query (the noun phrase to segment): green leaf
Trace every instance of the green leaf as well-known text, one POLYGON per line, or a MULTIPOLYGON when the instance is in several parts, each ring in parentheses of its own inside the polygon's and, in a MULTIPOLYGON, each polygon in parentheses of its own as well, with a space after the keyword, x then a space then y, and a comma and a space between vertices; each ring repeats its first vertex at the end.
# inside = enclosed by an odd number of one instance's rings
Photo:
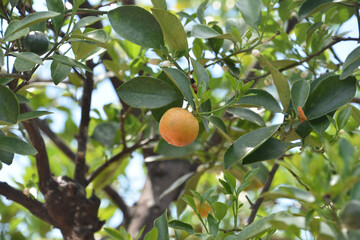
POLYGON ((236 34, 238 34, 240 38, 239 41, 245 35, 249 28, 249 25, 245 23, 243 19, 235 18, 227 18, 225 23, 225 27, 227 32, 232 33, 236 32, 236 34))
POLYGON ((354 106, 352 106, 352 116, 359 127, 360 123, 360 110, 358 109, 354 106))
POLYGON ((249 89, 244 97, 240 98, 236 105, 245 106, 259 106, 264 107, 264 108, 273 112, 282 112, 282 111, 277 101, 271 94, 264 90, 260 89, 249 89))
POLYGON ((337 117, 337 123, 338 129, 340 129, 344 128, 351 115, 352 111, 352 107, 350 106, 349 106, 345 108, 340 111, 337 117))
POLYGON ((211 122, 214 125, 221 135, 225 137, 228 141, 232 143, 233 141, 233 139, 228 135, 227 130, 225 124, 220 117, 214 115, 207 118, 207 120, 211 122))
POLYGON ((289 83, 283 74, 280 73, 265 57, 261 55, 260 58, 263 62, 269 69, 271 74, 278 93, 281 102, 285 112, 287 111, 290 101, 290 88, 289 83))
POLYGON ((311 126, 309 121, 307 120, 305 121, 299 125, 297 127, 295 131, 302 139, 305 139, 312 131, 312 126, 311 126))
POLYGON ((10 165, 12 162, 14 157, 14 153, 12 153, 5 151, 0 150, 0 162, 5 163, 5 164, 10 165))
POLYGON ((158 218, 154 221, 154 225, 158 230, 158 238, 156 239, 165 240, 169 239, 168 226, 167 213, 166 209, 165 212, 158 218))
MULTIPOLYGON (((329 126, 330 125, 330 121, 329 118, 333 118, 328 115, 326 115, 319 118, 310 120, 309 122, 312 128, 320 135, 322 135, 329 126)), ((333 115, 332 113, 331 115, 333 115)))
POLYGON ((56 54, 51 57, 52 59, 58 62, 68 66, 73 67, 84 69, 88 71, 88 72, 92 72, 92 70, 88 67, 80 62, 74 59, 70 58, 66 56, 56 54))
POLYGON ((166 10, 167 10, 167 7, 166 0, 151 0, 154 7, 155 8, 166 10))
POLYGON ((318 84, 310 94, 306 103, 304 107, 304 112, 306 116, 309 120, 318 118, 327 114, 335 110, 349 102, 354 96, 356 92, 356 77, 349 77, 343 80, 339 80, 339 76, 332 76, 325 79, 318 84))
POLYGON ((261 22, 261 14, 262 4, 261 0, 237 0, 236 3, 237 8, 239 9, 241 13, 243 18, 248 25, 255 29, 257 29, 261 22))
POLYGON ((11 42, 16 40, 28 34, 29 32, 29 28, 25 28, 20 30, 14 31, 14 29, 18 29, 17 28, 20 23, 20 21, 18 20, 12 20, 9 24, 6 30, 6 32, 12 32, 5 37, 7 38, 2 40, 5 41, 11 42))
POLYGON ((73 28, 72 30, 73 32, 81 28, 85 27, 89 25, 91 25, 101 20, 102 20, 102 18, 95 16, 87 16, 83 18, 82 18, 77 22, 75 23, 73 28))
POLYGON ((173 220, 168 223, 169 225, 169 227, 176 229, 185 231, 190 234, 194 234, 195 232, 192 226, 191 225, 178 220, 173 220))
POLYGON ((304 18, 309 16, 327 6, 332 4, 332 0, 315 0, 317 1, 310 0, 306 0, 300 7, 298 12, 299 18, 304 18))
POLYGON ((32 112, 27 112, 20 114, 19 119, 18 117, 18 121, 22 121, 31 119, 39 117, 44 115, 51 114, 52 114, 52 112, 44 111, 30 111, 32 112))
POLYGON ((22 52, 20 53, 12 53, 16 58, 15 62, 14 64, 17 71, 21 72, 31 70, 36 64, 43 65, 42 60, 37 54, 30 52, 22 52))
POLYGON ((5 62, 4 63, 5 59, 4 53, 2 49, 0 49, 0 67, 4 66, 5 62))
POLYGON ((196 151, 201 149, 203 147, 202 146, 199 142, 195 141, 189 145, 188 145, 184 147, 177 147, 167 143, 166 141, 162 139, 162 140, 159 141, 159 143, 155 149, 155 152, 161 155, 178 158, 181 157, 189 156, 190 155, 196 151))
POLYGON ((150 231, 144 236, 144 240, 158 240, 158 229, 155 227, 150 230, 152 231, 150 231))
POLYGON ((238 162, 242 163, 242 160, 251 153, 253 152, 268 139, 277 131, 280 125, 276 125, 272 126, 258 129, 244 135, 237 139, 234 143, 230 148, 226 150, 224 157, 224 162, 226 170, 234 164, 238 162))
POLYGON ((0 137, 0 150, 1 150, 12 153, 16 153, 22 155, 33 155, 37 154, 37 150, 31 145, 30 144, 19 139, 15 137, 1 136, 0 137))
POLYGON ((209 0, 204 0, 206 1, 203 1, 200 5, 197 10, 197 18, 199 19, 200 23, 204 23, 205 22, 204 19, 204 13, 207 7, 208 1, 209 0))
POLYGON ((51 76, 56 86, 58 84, 65 79, 66 79, 71 71, 72 68, 70 66, 66 65, 63 64, 56 61, 53 61, 51 64, 50 68, 51 70, 51 76))
POLYGON ((161 28, 159 24, 155 18, 151 13, 140 7, 136 6, 122 6, 108 12, 108 17, 111 25, 114 31, 122 37, 127 40, 134 43, 144 47, 153 48, 160 48, 160 46, 164 44, 163 35, 161 28))
POLYGON ((198 84, 199 86, 201 82, 204 82, 207 89, 209 82, 209 76, 205 68, 198 62, 192 58, 191 57, 191 61, 194 71, 198 84))
POLYGON ((108 36, 106 32, 105 31, 101 29, 97 29, 97 30, 92 31, 81 34, 75 33, 71 35, 72 38, 76 38, 86 40, 92 41, 100 43, 106 43, 107 39, 108 41, 108 36))
POLYGON ((183 103, 183 97, 181 96, 182 97, 178 99, 168 105, 165 106, 160 108, 152 109, 151 110, 153 116, 158 123, 160 121, 162 116, 165 112, 171 108, 176 107, 182 107, 183 103))
POLYGON ((194 102, 192 93, 190 87, 190 81, 186 74, 182 71, 174 68, 166 68, 164 70, 167 75, 177 87, 181 92, 185 98, 191 105, 194 109, 195 108, 195 104, 194 102))
POLYGON ((315 198, 310 192, 291 186, 282 185, 271 191, 266 193, 262 194, 263 197, 268 198, 274 199, 278 198, 282 198, 295 199, 304 202, 311 203, 315 202, 315 198))
POLYGON ((56 12, 60 13, 59 14, 58 16, 54 17, 51 19, 53 23, 55 30, 58 31, 61 27, 64 20, 65 10, 65 8, 62 0, 46 0, 46 2, 48 10, 56 12))
POLYGON ((264 127, 265 125, 265 123, 262 117, 256 113, 248 109, 244 108, 240 108, 236 107, 238 108, 230 108, 226 111, 236 116, 244 119, 254 123, 260 126, 264 127))
POLYGON ((286 151, 295 146, 294 144, 287 142, 281 141, 277 139, 273 138, 270 138, 265 142, 253 152, 244 158, 242 164, 248 164, 256 162, 268 160, 277 159, 284 155, 286 151))
POLYGON ((8 88, 4 86, 0 85, 0 122, 2 121, 7 123, 14 124, 17 122, 19 114, 19 104, 17 98, 13 92, 8 88))
POLYGON ((309 95, 310 91, 310 85, 306 80, 302 79, 297 81, 292 85, 291 92, 291 98, 294 109, 296 110, 299 106, 303 108, 309 95))
POLYGON ((4 36, 3 41, 9 41, 9 37, 17 32, 37 23, 47 20, 47 19, 55 17, 59 15, 59 13, 50 11, 45 11, 43 12, 35 12, 28 15, 25 18, 18 22, 11 28, 9 29, 8 27, 7 29, 4 36))
POLYGON ((209 227, 209 230, 210 232, 213 236, 214 237, 218 234, 219 228, 219 226, 215 218, 210 214, 208 214, 207 219, 209 227))
POLYGON ((230 34, 221 34, 214 29, 202 24, 195 24, 192 29, 192 36, 196 38, 202 39, 206 39, 217 38, 227 39, 231 40, 232 39, 232 35, 230 34))
POLYGON ((346 78, 348 77, 356 71, 360 69, 357 68, 360 66, 360 47, 357 47, 348 55, 344 63, 343 67, 343 71, 340 77, 341 80, 346 78))
POLYGON ((220 202, 216 202, 212 204, 212 205, 216 219, 219 221, 221 221, 226 215, 228 209, 228 205, 224 203, 220 202))
POLYGON ((241 231, 237 237, 231 238, 225 238, 225 240, 231 239, 242 240, 247 240, 252 238, 256 236, 258 236, 271 228, 272 228, 272 226, 269 222, 270 219, 274 218, 274 214, 271 214, 267 216, 259 219, 249 225, 248 225, 241 231))
POLYGON ((123 239, 123 235, 115 229, 106 227, 104 229, 106 233, 110 235, 112 237, 116 239, 123 239))
POLYGON ((121 85, 122 86, 116 90, 118 94, 122 100, 131 106, 138 108, 150 108, 148 109, 159 108, 165 106, 173 102, 178 99, 177 93, 167 84, 162 80, 150 77, 137 77, 121 85))
POLYGON ((98 142, 107 147, 110 147, 114 145, 114 141, 116 133, 116 132, 119 128, 119 124, 118 123, 110 122, 105 122, 97 125, 96 126, 92 134, 91 138, 98 142))
POLYGON ((188 49, 188 45, 187 38, 184 28, 176 15, 173 14, 168 11, 162 9, 152 8, 152 12, 155 17, 159 23, 160 25, 166 41, 171 49, 177 51, 184 51, 188 49))
POLYGON ((194 172, 190 172, 180 177, 175 181, 164 191, 160 194, 159 199, 160 200, 165 196, 173 191, 183 184, 191 177, 194 175, 194 172))

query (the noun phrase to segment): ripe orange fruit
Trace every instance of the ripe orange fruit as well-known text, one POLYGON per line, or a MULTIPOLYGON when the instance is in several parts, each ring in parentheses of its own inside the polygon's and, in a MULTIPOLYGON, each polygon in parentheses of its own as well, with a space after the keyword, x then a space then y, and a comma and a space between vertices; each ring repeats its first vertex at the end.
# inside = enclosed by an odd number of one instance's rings
POLYGON ((160 118, 159 127, 160 134, 164 139, 165 141, 172 145, 180 147, 185 146, 190 144, 197 138, 199 130, 199 125, 197 119, 188 110, 177 107, 174 107, 165 112, 161 119, 160 118))
POLYGON ((206 201, 200 208, 200 203, 197 201, 196 200, 197 204, 196 202, 197 209, 200 214, 201 217, 203 218, 207 218, 208 215, 212 210, 209 204, 206 201))

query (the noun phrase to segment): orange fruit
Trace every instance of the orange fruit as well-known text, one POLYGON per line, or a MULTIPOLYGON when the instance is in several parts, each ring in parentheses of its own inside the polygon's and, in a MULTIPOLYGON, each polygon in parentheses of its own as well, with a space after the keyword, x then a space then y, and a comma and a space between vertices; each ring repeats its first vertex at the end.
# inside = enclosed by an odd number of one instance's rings
POLYGON ((180 147, 185 146, 190 144, 197 138, 199 130, 199 125, 197 120, 193 114, 186 110, 178 107, 174 107, 166 111, 160 120, 159 124, 159 128, 160 134, 164 139, 168 143, 172 145, 180 147))
POLYGON ((197 204, 196 202, 197 209, 200 214, 201 218, 207 218, 208 215, 212 210, 209 204, 206 201, 200 208, 200 204, 197 200, 197 204))

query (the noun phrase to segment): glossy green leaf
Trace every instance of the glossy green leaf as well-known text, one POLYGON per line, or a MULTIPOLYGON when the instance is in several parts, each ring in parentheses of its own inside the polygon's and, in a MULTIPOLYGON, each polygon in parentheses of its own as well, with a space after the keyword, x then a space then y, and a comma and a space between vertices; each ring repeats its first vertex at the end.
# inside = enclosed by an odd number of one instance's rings
POLYGON ((348 55, 344 63, 343 67, 343 71, 340 77, 341 80, 346 78, 348 77, 356 71, 360 69, 357 68, 360 66, 360 47, 357 47, 348 55))
POLYGON ((234 164, 238 162, 242 165, 242 160, 247 156, 253 152, 261 145, 269 139, 278 129, 280 125, 276 125, 272 126, 258 129, 244 135, 237 139, 234 143, 230 148, 226 150, 224 157, 224 163, 226 170, 234 164))
POLYGON ((125 83, 121 87, 116 90, 122 100, 131 106, 139 108, 159 108, 167 105, 173 102, 178 99, 178 95, 171 87, 162 80, 150 77, 137 77, 125 83))
POLYGON ((242 106, 259 106, 264 107, 264 108, 273 112, 282 112, 282 111, 277 101, 271 94, 264 90, 260 89, 249 89, 244 97, 240 98, 238 102, 235 104, 242 106))
POLYGON ((154 7, 155 8, 167 10, 167 7, 166 0, 151 0, 154 7))
POLYGON ((263 144, 250 154, 244 158, 242 164, 250 164, 256 162, 268 160, 277 159, 283 156, 286 152, 286 151, 295 146, 294 144, 287 142, 281 141, 277 139, 274 138, 270 138, 263 143, 263 144))
POLYGON ((182 147, 177 147, 167 143, 165 140, 160 140, 155 150, 155 152, 161 155, 167 156, 170 157, 181 157, 188 156, 196 151, 201 149, 203 147, 202 146, 199 142, 195 141, 192 143, 186 146, 182 147))
POLYGON ((239 18, 227 18, 225 23, 226 31, 230 33, 233 33, 235 29, 236 31, 240 36, 242 38, 246 33, 248 31, 249 25, 245 23, 243 19, 239 18))
POLYGON ((123 239, 123 235, 118 231, 115 229, 107 227, 104 228, 104 229, 106 233, 110 235, 112 237, 116 239, 123 239))
POLYGON ((190 87, 190 81, 186 74, 182 71, 174 68, 166 68, 164 70, 167 75, 172 81, 174 84, 181 92, 185 98, 191 105, 191 106, 195 107, 195 103, 194 102, 192 93, 190 87))
POLYGON ((87 16, 83 18, 82 18, 77 22, 75 24, 72 30, 73 31, 75 31, 81 28, 85 27, 89 25, 91 25, 101 20, 102 20, 102 18, 95 16, 87 16))
POLYGON ((51 57, 52 59, 60 63, 68 66, 73 67, 84 69, 87 71, 92 72, 91 69, 82 63, 74 59, 67 57, 68 56, 58 55, 56 54, 51 57))
POLYGON ((293 186, 290 186, 282 185, 273 190, 262 195, 263 197, 268 198, 276 199, 277 198, 282 198, 295 199, 303 202, 312 203, 315 201, 315 197, 309 192, 302 189, 297 188, 293 186))
POLYGON ((4 163, 8 165, 12 164, 13 159, 14 157, 14 153, 12 153, 5 151, 0 150, 0 162, 4 163))
POLYGON ((144 236, 144 240, 155 240, 159 239, 158 236, 158 229, 155 227, 153 228, 144 236))
POLYGON ((169 227, 176 229, 185 231, 190 234, 196 233, 195 232, 192 226, 191 225, 178 220, 173 220, 168 223, 169 227))
POLYGON ((197 13, 197 17, 202 25, 205 21, 204 16, 206 14, 204 14, 207 7, 208 1, 209 0, 206 0, 202 2, 199 6, 196 13, 197 13))
POLYGON ((304 112, 306 116, 309 120, 318 118, 327 114, 335 110, 349 102, 354 96, 356 91, 356 79, 353 77, 349 77, 341 81, 338 76, 332 76, 320 82, 310 94, 306 103, 304 107, 304 112))
POLYGON ((327 6, 332 4, 333 0, 317 0, 315 1, 311 0, 307 0, 300 6, 298 14, 299 18, 304 18, 309 16, 327 6))
POLYGON ((58 31, 61 27, 64 20, 65 10, 64 4, 62 0, 46 0, 46 3, 48 10, 59 13, 59 15, 55 17, 54 16, 51 20, 53 23, 55 30, 58 31))
POLYGON ((350 106, 349 106, 345 108, 340 111, 336 119, 337 119, 337 123, 338 129, 340 129, 344 128, 351 115, 352 111, 352 107, 350 106))
POLYGON ((236 3, 237 8, 239 9, 241 13, 243 18, 248 25, 255 29, 257 29, 261 22, 261 14, 262 4, 261 0, 237 0, 236 3))
POLYGON ((225 217, 228 209, 228 205, 224 203, 220 202, 216 202, 212 204, 213 210, 214 210, 214 214, 217 220, 220 221, 225 217))
POLYGON ((3 41, 8 41, 10 42, 18 39, 28 34, 29 32, 29 28, 26 28, 19 30, 16 31, 16 30, 20 24, 20 21, 18 20, 12 20, 9 24, 6 30, 7 33, 8 31, 8 35, 6 36, 6 40, 4 37, 3 41))
POLYGON ((191 61, 194 71, 198 84, 199 85, 202 83, 200 82, 204 82, 207 89, 209 82, 209 75, 205 68, 198 62, 192 58, 191 57, 191 61))
POLYGON ((23 121, 35 118, 46 115, 51 114, 52 114, 52 112, 44 111, 30 111, 32 112, 27 112, 20 114, 18 119, 19 121, 23 121))
POLYGON ((97 29, 97 30, 92 31, 81 34, 76 34, 78 33, 72 34, 72 36, 70 37, 80 39, 92 41, 100 43, 104 43, 108 40, 108 36, 106 32, 105 31, 101 29, 97 29))
POLYGON ((155 18, 151 13, 140 7, 136 6, 122 6, 112 10, 108 12, 108 17, 111 25, 115 32, 125 39, 129 41, 144 47, 153 48, 160 48, 160 46, 164 44, 163 35, 161 28, 159 24, 155 18))
POLYGON ((355 121, 357 124, 358 125, 360 125, 360 110, 354 106, 352 106, 352 116, 355 121))
POLYGON ((0 121, 5 122, 10 124, 14 124, 17 122, 19 114, 19 104, 17 99, 14 93, 8 88, 4 86, 0 85, 0 121))
POLYGON ((16 32, 20 31, 37 23, 47 20, 47 19, 55 17, 59 15, 59 13, 58 12, 46 11, 42 12, 38 11, 40 12, 35 12, 28 15, 23 19, 21 21, 17 22, 15 26, 9 29, 8 27, 6 31, 4 36, 3 41, 9 41, 9 37, 16 32))
POLYGON ((208 214, 207 219, 207 221, 209 226, 209 230, 213 237, 217 236, 219 230, 219 226, 215 218, 210 214, 208 214))
POLYGON ((219 38, 228 39, 232 39, 232 35, 230 34, 221 34, 214 29, 202 24, 197 24, 193 26, 192 31, 192 36, 196 38, 203 39, 219 38))
POLYGON ((232 144, 233 140, 228 134, 227 131, 225 124, 220 117, 216 116, 213 115, 206 119, 214 125, 221 135, 227 139, 227 141, 231 142, 232 144))
POLYGON ((274 217, 274 214, 270 214, 270 215, 263 217, 248 225, 235 237, 234 238, 230 237, 231 238, 226 238, 223 240, 234 240, 232 239, 241 240, 247 240, 259 235, 273 227, 272 226, 268 221, 274 217))
POLYGON ((159 199, 160 200, 165 196, 170 193, 176 189, 177 189, 186 182, 189 178, 193 176, 194 174, 195 173, 191 172, 180 177, 169 186, 165 191, 160 194, 159 199))
POLYGON ((240 108, 236 107, 237 108, 230 108, 226 111, 236 116, 254 123, 260 126, 265 126, 265 123, 262 117, 256 113, 248 109, 244 108, 240 108))
POLYGON ((15 153, 23 155, 33 155, 37 154, 37 150, 31 145, 30 144, 19 139, 15 137, 1 136, 0 137, 0 150, 7 151, 5 152, 15 153))
POLYGON ((51 72, 51 76, 55 84, 56 85, 67 78, 72 69, 71 66, 65 65, 61 63, 56 61, 52 61, 50 68, 51 72))
POLYGON ((291 96, 289 83, 283 74, 278 71, 265 57, 261 55, 261 59, 265 65, 269 68, 271 74, 278 93, 281 102, 285 112, 287 111, 290 101, 291 96))
POLYGON ((154 225, 158 230, 158 238, 156 239, 169 239, 168 226, 167 213, 166 209, 165 212, 159 217, 154 221, 154 225))
POLYGON ((152 8, 152 12, 155 17, 159 23, 160 25, 166 41, 171 49, 177 51, 184 51, 188 49, 188 45, 187 38, 184 28, 181 23, 177 16, 173 14, 168 11, 162 9, 152 8))
POLYGON ((308 120, 298 125, 295 131, 302 139, 305 139, 312 131, 313 130, 311 124, 310 126, 310 122, 308 120))
POLYGON ((17 71, 21 72, 31 70, 36 64, 43 65, 42 60, 37 54, 30 52, 23 52, 19 53, 13 53, 14 56, 15 54, 16 59, 14 65, 17 71))
POLYGON ((310 91, 310 85, 306 80, 302 79, 297 81, 292 85, 291 92, 291 98, 294 109, 296 110, 299 106, 303 108, 309 95, 310 91))

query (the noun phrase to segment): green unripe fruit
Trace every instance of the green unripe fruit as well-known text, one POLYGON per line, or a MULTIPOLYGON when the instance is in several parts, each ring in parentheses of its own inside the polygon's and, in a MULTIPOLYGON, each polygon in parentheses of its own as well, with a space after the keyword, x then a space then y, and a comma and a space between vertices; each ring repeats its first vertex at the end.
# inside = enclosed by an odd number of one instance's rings
POLYGON ((29 50, 31 52, 41 55, 47 52, 48 51, 49 43, 48 37, 43 32, 37 31, 31 31, 25 38, 24 40, 25 48, 29 50))
POLYGON ((346 228, 350 230, 356 230, 360 229, 360 201, 356 200, 350 200, 345 206, 341 214, 341 219, 346 228))

